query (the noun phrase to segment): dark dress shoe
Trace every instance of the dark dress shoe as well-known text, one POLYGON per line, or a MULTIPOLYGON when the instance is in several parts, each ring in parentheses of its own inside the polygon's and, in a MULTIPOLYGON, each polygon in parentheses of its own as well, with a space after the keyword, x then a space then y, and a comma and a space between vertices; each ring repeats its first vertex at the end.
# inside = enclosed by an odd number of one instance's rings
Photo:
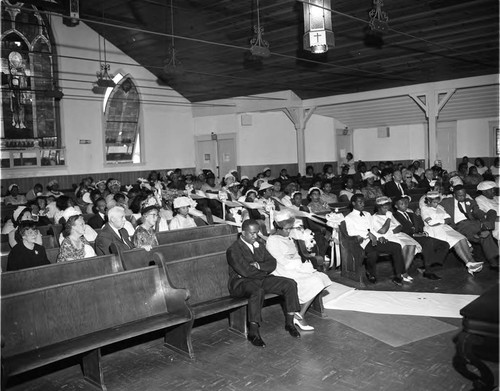
POLYGON ((402 286, 403 285, 403 281, 401 277, 394 277, 392 280, 393 283, 398 286, 402 286))
POLYGON ((366 271, 366 276, 369 282, 375 284, 377 281, 376 277, 367 272, 366 271))
POLYGON ((441 280, 441 277, 431 272, 424 272, 423 275, 423 277, 431 280, 441 280))
POLYGON ((255 346, 260 347, 265 347, 266 345, 259 335, 248 335, 247 339, 255 346))
POLYGON ((297 330, 293 324, 286 324, 285 326, 285 330, 288 331, 291 336, 295 338, 300 338, 300 334, 298 330, 297 330))

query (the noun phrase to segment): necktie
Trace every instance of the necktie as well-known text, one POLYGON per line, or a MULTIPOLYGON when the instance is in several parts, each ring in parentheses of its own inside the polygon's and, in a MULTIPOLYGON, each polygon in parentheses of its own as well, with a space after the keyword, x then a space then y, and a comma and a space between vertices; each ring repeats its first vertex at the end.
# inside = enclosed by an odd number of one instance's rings
POLYGON ((362 212, 360 212, 360 216, 362 216, 363 218, 364 214, 363 212, 362 212))
POLYGON ((411 220, 407 212, 404 212, 404 216, 408 219, 407 220, 411 221, 411 220))
POLYGON ((460 212, 464 214, 467 219, 469 219, 469 218, 463 206, 462 207, 462 202, 458 202, 458 208, 460 212))
POLYGON ((402 195, 404 195, 404 192, 400 183, 398 182, 396 183, 399 190, 402 195))
POLYGON ((131 242, 129 241, 127 235, 126 234, 126 230, 123 228, 119 230, 120 236, 122 240, 127 247, 132 248, 131 242))

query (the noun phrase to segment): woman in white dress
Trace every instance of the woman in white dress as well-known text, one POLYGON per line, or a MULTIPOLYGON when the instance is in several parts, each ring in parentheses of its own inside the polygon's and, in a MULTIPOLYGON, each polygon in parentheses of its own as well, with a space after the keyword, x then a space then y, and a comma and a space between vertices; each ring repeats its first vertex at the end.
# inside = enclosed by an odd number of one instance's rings
POLYGON ((326 274, 317 271, 310 262, 303 262, 298 252, 293 239, 289 237, 290 232, 293 228, 295 219, 289 211, 280 211, 275 214, 274 225, 276 229, 276 233, 270 236, 267 240, 266 247, 270 254, 276 259, 277 263, 276 269, 272 274, 278 276, 290 278, 296 281, 298 290, 298 295, 301 308, 300 313, 296 313, 294 319, 294 324, 303 330, 313 330, 314 328, 306 323, 304 319, 305 313, 316 296, 327 287, 333 283, 326 274))
POLYGON ((388 240, 400 244, 402 248, 403 257, 405 262, 405 273, 401 276, 405 282, 412 282, 413 278, 408 273, 409 268, 416 254, 422 251, 421 245, 407 234, 401 232, 402 228, 398 221, 394 218, 392 213, 389 209, 391 208, 391 198, 384 196, 376 198, 377 212, 372 217, 372 221, 373 229, 379 234, 384 236, 388 240))
POLYGON ((450 248, 453 248, 458 256, 465 264, 468 270, 471 275, 482 270, 483 262, 475 262, 470 251, 468 242, 465 236, 461 234, 448 225, 447 223, 451 218, 450 216, 439 203, 441 199, 440 193, 436 191, 431 191, 426 194, 425 203, 421 210, 421 215, 425 224, 424 231, 431 237, 445 241, 449 244, 450 248))
POLYGON ((192 200, 187 197, 182 196, 174 199, 173 206, 176 214, 173 218, 170 223, 170 230, 180 229, 193 228, 197 226, 194 220, 189 214, 189 209, 192 205, 192 200))

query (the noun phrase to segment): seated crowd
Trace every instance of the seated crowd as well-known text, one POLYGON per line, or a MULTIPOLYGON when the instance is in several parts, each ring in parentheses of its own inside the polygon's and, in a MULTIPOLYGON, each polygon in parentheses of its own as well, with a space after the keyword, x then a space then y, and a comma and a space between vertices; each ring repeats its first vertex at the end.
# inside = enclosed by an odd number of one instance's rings
MULTIPOLYGON (((37 184, 23 196, 16 184, 10 185, 3 203, 18 206, 2 227, 2 234, 6 234, 11 248, 24 247, 21 251, 10 251, 7 269, 12 271, 26 266, 26 260, 18 261, 18 257, 28 249, 40 256, 42 241, 40 231, 35 236, 33 227, 59 224, 63 227, 58 238, 60 251, 56 262, 61 262, 110 253, 113 245, 123 249, 141 247, 149 250, 158 244, 155 233, 175 229, 191 228, 201 224, 224 221, 240 227, 243 221, 251 219, 258 223, 262 238, 266 238, 276 231, 273 216, 280 209, 293 211, 303 221, 303 228, 313 232, 315 245, 311 252, 327 259, 329 247, 335 238, 335 229, 327 223, 327 216, 338 208, 352 207, 353 212, 345 217, 348 235, 357 236, 368 257, 366 263, 369 281, 376 281, 374 266, 376 254, 392 243, 396 245, 398 255, 393 256, 396 272, 393 282, 412 281, 408 271, 416 254, 422 254, 424 264, 421 270, 426 278, 440 279, 430 268, 430 262, 441 264, 449 249, 453 249, 471 274, 481 270, 483 264, 471 254, 471 244, 481 247, 483 258, 494 268, 498 268, 498 215, 498 160, 488 169, 480 158, 472 165, 464 158, 457 171, 449 173, 443 170, 438 160, 432 168, 423 170, 418 160, 406 167, 385 161, 368 169, 364 162, 354 163, 352 158, 340 167, 341 175, 335 175, 332 164, 326 164, 321 173, 316 174, 312 166, 307 166, 306 175, 292 176, 283 168, 276 177, 268 167, 255 177, 240 176, 236 170, 226 174, 219 183, 211 170, 204 170, 197 176, 182 173, 180 169, 168 171, 163 175, 153 170, 146 179, 139 178, 136 183, 125 186, 116 179, 98 180, 86 176, 71 193, 60 191, 58 181, 48 182, 45 193, 41 184, 37 184), (353 224, 352 213, 375 206, 375 213, 368 218, 353 224), (475 186, 479 195, 473 201, 462 186, 475 186), (409 208, 410 200, 420 202, 416 208, 409 208), (27 230, 24 221, 32 222, 27 230), (410 198, 419 195, 420 200, 410 198)), ((32 266, 43 264, 44 260, 36 258, 32 266)))

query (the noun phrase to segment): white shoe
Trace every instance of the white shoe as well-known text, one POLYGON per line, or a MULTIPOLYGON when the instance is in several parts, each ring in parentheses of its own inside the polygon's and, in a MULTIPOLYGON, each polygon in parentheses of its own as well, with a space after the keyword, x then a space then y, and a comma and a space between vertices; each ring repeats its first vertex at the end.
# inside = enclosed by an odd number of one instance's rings
POLYGON ((483 266, 483 262, 468 262, 466 265, 468 273, 472 275, 475 275, 473 274, 479 272, 482 270, 483 266))
POLYGON ((293 321, 294 325, 300 328, 301 330, 306 331, 311 331, 315 328, 307 324, 299 313, 295 313, 295 315, 293 321))
POLYGON ((406 273, 404 274, 402 274, 401 277, 405 282, 412 283, 414 279, 406 273))

